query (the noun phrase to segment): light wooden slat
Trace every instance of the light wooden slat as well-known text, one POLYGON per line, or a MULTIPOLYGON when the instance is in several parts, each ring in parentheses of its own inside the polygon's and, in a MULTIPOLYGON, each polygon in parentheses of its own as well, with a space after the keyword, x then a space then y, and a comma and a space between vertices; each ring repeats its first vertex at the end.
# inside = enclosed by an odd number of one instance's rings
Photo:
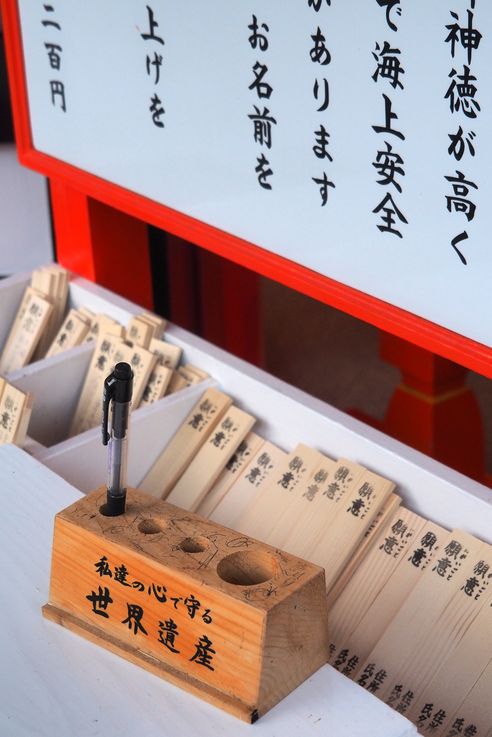
POLYGON ((102 397, 104 381, 113 369, 116 362, 128 359, 128 348, 119 337, 104 332, 98 337, 73 420, 70 431, 70 437, 96 426, 101 422, 102 412, 102 397))
POLYGON ((38 294, 32 287, 28 287, 25 292, 0 359, 0 372, 5 374, 26 366, 32 358, 50 318, 53 308, 52 304, 45 298, 38 294))
POLYGON ((365 470, 362 466, 351 462, 346 459, 340 459, 332 470, 320 491, 312 500, 310 512, 306 517, 302 526, 296 526, 291 532, 288 543, 290 552, 304 558, 309 559, 320 540, 329 533, 329 529, 335 518, 339 509, 344 505, 352 487, 356 484, 365 470), (310 531, 306 535, 306 530, 310 531))
MULTIPOLYGON (((445 656, 438 669, 420 697, 414 701, 414 704, 408 715, 416 724, 422 735, 442 736, 453 715, 469 694, 492 658, 492 592, 489 592, 479 612, 455 648, 445 656)), ((475 590, 479 589, 488 579, 489 571, 484 560, 484 564, 475 575, 469 588, 470 596, 475 596, 475 590)))
POLYGON ((441 555, 425 571, 357 673, 356 679, 359 684, 371 690, 395 708, 401 704, 402 714, 409 709, 413 700, 413 689, 403 689, 403 679, 407 663, 411 663, 417 646, 422 637, 422 633, 434 630, 443 612, 466 581, 470 561, 474 561, 484 544, 467 533, 460 531, 453 531, 446 536, 442 543, 441 555), (453 561, 451 567, 446 566, 447 549, 457 549, 461 546, 460 557, 453 561))
MULTIPOLYGON (((471 624, 485 603, 491 579, 485 579, 474 595, 468 595, 467 590, 479 562, 485 563, 490 571, 492 566, 492 547, 483 542, 472 551, 464 563, 458 578, 462 583, 455 591, 448 604, 440 613, 437 619, 431 623, 414 638, 414 646, 411 653, 399 664, 398 683, 402 683, 404 693, 413 692, 413 697, 408 708, 403 710, 398 702, 397 708, 404 714, 409 714, 414 703, 419 700, 428 684, 445 656, 453 652, 466 630, 471 624)), ((443 552, 451 562, 456 561, 461 553, 456 557, 447 553, 446 547, 443 552)), ((393 684, 389 683, 387 693, 396 684, 394 679, 393 684)))
POLYGON ((178 365, 181 358, 182 350, 180 347, 159 339, 153 338, 150 343, 149 350, 158 355, 162 364, 170 368, 175 369, 178 365))
POLYGON ((322 493, 322 489, 330 473, 337 466, 335 461, 319 453, 316 464, 312 467, 309 476, 305 476, 300 485, 294 490, 293 494, 283 508, 278 510, 278 514, 268 538, 268 542, 281 548, 289 550, 292 531, 297 527, 300 529, 304 528, 307 535, 311 534, 306 520, 310 517, 312 504, 316 495, 322 493))
POLYGON ((50 357, 81 344, 84 340, 90 329, 90 324, 85 315, 81 315, 77 310, 71 309, 66 318, 60 327, 51 344, 45 356, 50 357))
POLYGON ((151 373, 143 394, 140 406, 143 406, 151 404, 164 396, 171 380, 173 371, 169 368, 160 364, 156 364, 151 373))
POLYGON ((196 510, 197 514, 210 519, 211 515, 230 489, 243 470, 246 469, 254 458, 259 448, 264 442, 262 438, 253 432, 249 432, 229 459, 224 469, 218 478, 214 485, 206 495, 196 510))
POLYGON ((266 541, 275 525, 276 518, 288 504, 297 487, 303 483, 303 479, 309 477, 312 471, 319 461, 320 457, 319 452, 301 443, 289 454, 285 462, 270 479, 262 494, 254 500, 254 504, 247 509, 239 521, 240 529, 247 534, 255 535, 260 539, 266 541))
POLYGON ((327 604, 329 611, 352 576, 377 540, 381 530, 386 527, 393 516, 396 512, 401 503, 401 498, 393 492, 366 531, 362 540, 356 551, 347 564, 327 595, 327 604))
POLYGON ((489 663, 474 686, 450 720, 444 733, 446 737, 469 737, 492 737, 492 728, 490 712, 490 696, 492 692, 492 660, 489 663))
POLYGON ((258 497, 262 495, 269 482, 270 478, 287 459, 288 454, 266 440, 257 451, 252 461, 239 477, 221 502, 211 515, 211 520, 243 532, 241 520, 250 506, 254 505, 258 497))
POLYGON ((229 408, 232 403, 231 398, 214 388, 209 388, 192 409, 179 429, 161 455, 141 482, 140 488, 154 495, 165 499, 195 455, 210 435, 229 408))
POLYGON ((31 413, 32 405, 32 400, 31 395, 18 389, 6 381, 2 381, 0 397, 0 444, 13 443, 21 446, 24 442, 31 413))
POLYGON ((360 666, 367 658, 385 631, 428 566, 441 551, 443 542, 447 537, 449 531, 425 520, 417 535, 413 536, 403 555, 399 555, 399 562, 371 603, 363 613, 357 625, 347 638, 344 644, 346 651, 344 659, 345 663, 340 670, 347 675, 354 676, 360 666))
POLYGON ((327 591, 330 591, 331 587, 336 581, 344 567, 353 555, 368 529, 393 490, 395 486, 392 482, 373 473, 365 470, 353 488, 347 495, 343 504, 339 506, 338 510, 328 529, 310 554, 308 559, 325 568, 327 591))
POLYGON ((386 528, 380 530, 375 543, 357 569, 341 594, 330 610, 330 662, 338 669, 343 670, 349 656, 353 658, 349 645, 351 636, 367 610, 372 604, 402 559, 406 557, 409 546, 413 544, 425 522, 423 518, 400 506, 386 528))
POLYGON ((206 494, 216 481, 231 455, 235 452, 254 424, 255 418, 234 406, 231 406, 191 462, 166 499, 171 503, 194 512, 198 507, 206 494))

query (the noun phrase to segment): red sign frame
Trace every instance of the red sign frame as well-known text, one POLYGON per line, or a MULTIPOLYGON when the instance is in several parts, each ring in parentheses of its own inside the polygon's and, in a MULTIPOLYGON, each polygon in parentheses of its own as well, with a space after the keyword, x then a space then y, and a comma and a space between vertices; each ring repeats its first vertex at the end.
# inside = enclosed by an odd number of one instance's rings
MULTIPOLYGON (((486 376, 492 379, 492 349, 484 345, 379 299, 345 285, 216 228, 36 150, 32 141, 19 14, 16 0, 1 0, 1 4, 18 155, 22 164, 44 175, 54 182, 62 182, 92 198, 195 244, 258 273, 369 323, 383 330, 486 376)), ((91 264, 85 264, 87 274, 91 271, 91 264)), ((79 256, 76 261, 84 269, 79 256)))

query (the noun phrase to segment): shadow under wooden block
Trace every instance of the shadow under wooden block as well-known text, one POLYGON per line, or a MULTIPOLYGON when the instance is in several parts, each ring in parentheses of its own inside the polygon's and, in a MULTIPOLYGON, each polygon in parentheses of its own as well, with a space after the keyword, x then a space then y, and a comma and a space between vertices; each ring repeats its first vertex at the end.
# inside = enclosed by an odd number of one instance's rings
POLYGON ((42 609, 45 616, 252 723, 325 663, 328 655, 327 618, 324 571, 319 567, 159 500, 141 491, 129 488, 125 515, 109 518, 100 512, 106 497, 106 488, 100 488, 56 515, 49 603, 42 609))

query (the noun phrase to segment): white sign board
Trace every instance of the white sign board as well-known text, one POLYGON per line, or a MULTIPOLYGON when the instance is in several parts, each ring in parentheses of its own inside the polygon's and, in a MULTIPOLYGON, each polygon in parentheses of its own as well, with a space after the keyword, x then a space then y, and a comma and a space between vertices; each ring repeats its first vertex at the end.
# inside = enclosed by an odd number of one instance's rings
POLYGON ((488 241, 492 226, 491 140, 492 98, 489 76, 492 63, 492 6, 475 0, 306 0, 233 3, 228 0, 52 0, 52 4, 19 0, 33 140, 35 148, 282 256, 492 347, 492 321, 489 316, 492 252, 488 241))

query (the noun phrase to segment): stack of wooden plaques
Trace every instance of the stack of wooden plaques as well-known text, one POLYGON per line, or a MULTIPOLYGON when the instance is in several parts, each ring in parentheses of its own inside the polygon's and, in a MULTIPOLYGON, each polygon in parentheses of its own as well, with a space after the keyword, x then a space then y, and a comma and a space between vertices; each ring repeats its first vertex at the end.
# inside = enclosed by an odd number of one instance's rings
POLYGON ((23 367, 32 361, 43 357, 50 346, 57 332, 65 310, 68 293, 68 286, 69 276, 67 271, 56 265, 52 265, 37 270, 33 272, 30 286, 26 289, 2 353, 0 357, 0 373, 5 374, 23 367))
POLYGON ((87 342, 93 342, 94 352, 71 426, 70 437, 100 424, 103 381, 118 361, 127 361, 132 365, 134 377, 133 409, 151 404, 166 395, 171 394, 208 378, 208 373, 191 364, 180 364, 183 350, 163 339, 166 320, 148 311, 131 317, 127 327, 105 314, 95 313, 85 307, 71 308, 65 315, 68 292, 69 273, 57 265, 37 269, 32 274, 31 283, 26 289, 0 358, 0 374, 7 374, 25 366, 32 361, 52 357, 87 342))
POLYGON ((124 338, 128 334, 129 341, 147 347, 151 336, 161 336, 166 326, 166 320, 151 313, 144 313, 132 319, 127 329, 114 319, 102 313, 94 313, 86 307, 70 310, 53 341, 46 355, 48 356, 55 355, 85 342, 95 341, 100 335, 108 333, 117 337, 124 338))
POLYGON ((76 309, 71 308, 68 313, 53 340, 46 354, 47 357, 56 355, 81 344, 90 337, 91 330, 96 323, 92 314, 84 308, 76 309))
POLYGON ((140 487, 157 496, 325 567, 329 616, 330 661, 333 666, 415 722, 422 734, 443 736, 492 736, 492 709, 488 697, 492 688, 492 547, 469 534, 458 530, 448 531, 403 507, 392 482, 346 459, 334 460, 301 443, 289 454, 252 432, 254 418, 232 406, 231 398, 211 388, 200 399, 144 480, 140 487))
POLYGON ((25 441, 32 408, 32 398, 30 394, 23 392, 15 387, 4 379, 0 377, 0 444, 12 443, 22 447, 25 441))
MULTIPOLYGON (((85 309, 85 314, 91 321, 91 325, 85 336, 85 340, 94 340, 95 347, 71 427, 70 437, 99 425, 101 421, 101 405, 104 380, 113 369, 115 364, 121 361, 128 362, 132 367, 134 374, 132 405, 133 409, 151 404, 166 395, 174 393, 192 384, 196 384, 208 378, 208 374, 192 364, 179 365, 182 353, 181 348, 162 339, 166 324, 165 320, 151 313, 146 312, 133 317, 126 328, 105 315, 88 315, 85 309)), ((63 329, 67 327, 68 316, 63 329)))

